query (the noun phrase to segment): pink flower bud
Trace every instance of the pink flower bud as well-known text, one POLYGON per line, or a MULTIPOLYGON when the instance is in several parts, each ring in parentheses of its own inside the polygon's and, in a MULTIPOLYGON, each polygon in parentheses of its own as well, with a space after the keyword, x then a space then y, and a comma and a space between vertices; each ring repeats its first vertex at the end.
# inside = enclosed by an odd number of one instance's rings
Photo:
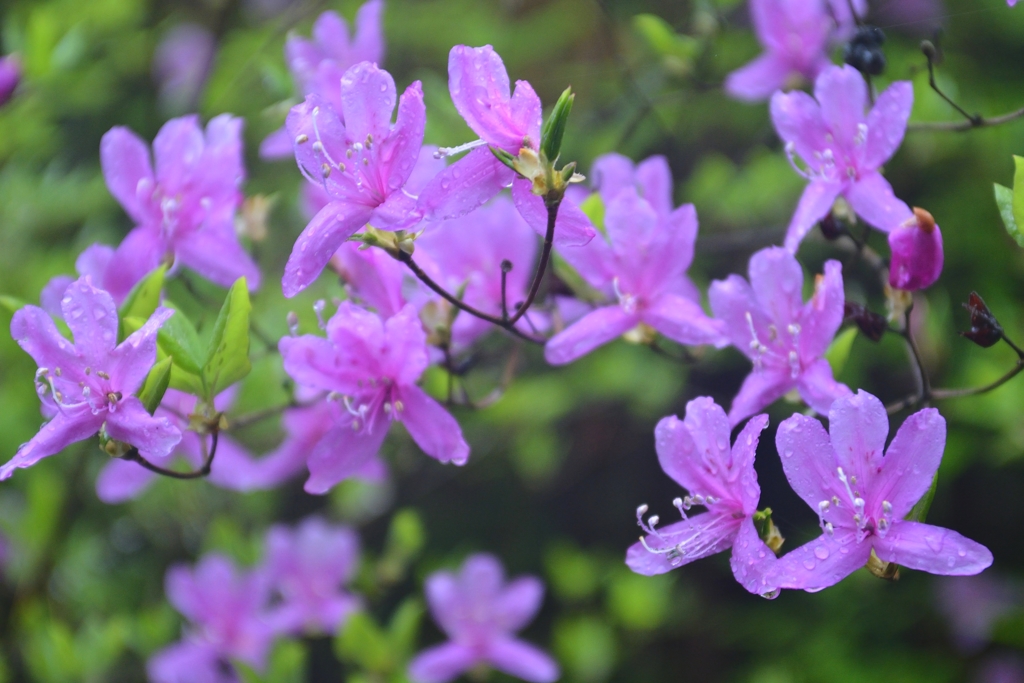
POLYGON ((21 67, 19 59, 14 55, 10 55, 0 58, 0 106, 5 105, 10 99, 20 80, 21 74, 21 67))
POLYGON ((890 268, 890 285, 894 288, 910 291, 924 289, 930 286, 938 279, 943 267, 943 251, 941 231, 928 211, 914 207, 914 217, 903 223, 889 234, 889 241, 892 257, 890 268))

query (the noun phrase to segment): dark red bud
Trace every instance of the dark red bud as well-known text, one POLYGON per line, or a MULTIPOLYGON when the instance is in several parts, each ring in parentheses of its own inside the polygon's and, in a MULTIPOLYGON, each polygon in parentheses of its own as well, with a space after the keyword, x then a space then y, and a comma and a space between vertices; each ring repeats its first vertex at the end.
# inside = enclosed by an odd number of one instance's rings
POLYGON ((971 322, 971 330, 959 333, 983 348, 988 348, 996 344, 1003 336, 1003 328, 982 299, 976 292, 971 292, 968 302, 962 305, 970 312, 971 322))
POLYGON ((823 235, 828 241, 833 241, 848 233, 846 222, 838 218, 830 211, 819 223, 820 228, 823 235))
POLYGON ((889 327, 885 317, 868 309, 862 304, 846 301, 844 305, 844 317, 846 321, 854 323, 867 338, 876 343, 880 340, 889 327))

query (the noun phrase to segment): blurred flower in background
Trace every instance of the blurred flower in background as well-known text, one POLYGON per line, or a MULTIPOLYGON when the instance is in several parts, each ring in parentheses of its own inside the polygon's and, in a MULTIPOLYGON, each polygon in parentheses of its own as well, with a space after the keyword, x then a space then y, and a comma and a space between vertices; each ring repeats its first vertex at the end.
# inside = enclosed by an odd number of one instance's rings
POLYGON ((164 35, 156 49, 153 60, 153 76, 158 86, 160 106, 169 115, 180 115, 194 110, 210 73, 216 48, 216 40, 212 32, 201 24, 183 23, 173 27, 164 35))

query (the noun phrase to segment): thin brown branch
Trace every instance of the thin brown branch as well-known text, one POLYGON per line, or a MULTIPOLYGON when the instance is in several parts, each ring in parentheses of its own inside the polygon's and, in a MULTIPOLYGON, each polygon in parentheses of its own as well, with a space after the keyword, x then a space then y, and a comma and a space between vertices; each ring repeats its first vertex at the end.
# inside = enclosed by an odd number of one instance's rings
POLYGON ((209 452, 202 467, 198 470, 190 472, 180 472, 155 465, 142 457, 137 448, 133 447, 122 459, 137 463, 146 469, 159 475, 181 480, 189 480, 203 478, 209 475, 219 442, 219 431, 215 428, 211 434, 211 444, 209 452))

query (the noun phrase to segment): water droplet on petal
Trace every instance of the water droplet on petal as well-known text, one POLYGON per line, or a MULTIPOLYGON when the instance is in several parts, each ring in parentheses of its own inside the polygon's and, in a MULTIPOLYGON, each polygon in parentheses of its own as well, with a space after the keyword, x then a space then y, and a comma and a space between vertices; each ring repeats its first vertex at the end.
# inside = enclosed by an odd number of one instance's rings
POLYGON ((826 560, 829 556, 829 551, 827 547, 823 546, 818 546, 813 550, 815 557, 821 560, 826 560))
POLYGON ((813 570, 815 566, 815 561, 809 558, 803 561, 803 563, 804 567, 808 570, 813 570))

